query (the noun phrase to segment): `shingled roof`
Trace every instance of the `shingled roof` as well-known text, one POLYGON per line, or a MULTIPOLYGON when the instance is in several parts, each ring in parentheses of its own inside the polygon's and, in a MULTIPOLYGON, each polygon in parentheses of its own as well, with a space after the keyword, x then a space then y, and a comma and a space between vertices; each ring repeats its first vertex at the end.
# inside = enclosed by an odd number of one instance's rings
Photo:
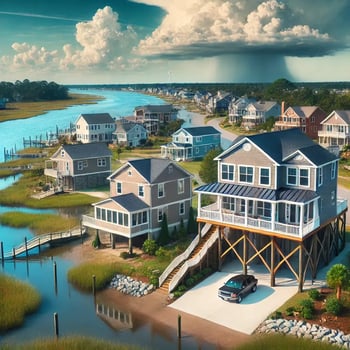
POLYGON ((114 123, 114 120, 109 113, 92 113, 90 114, 81 114, 80 117, 84 118, 87 124, 101 124, 114 123))
MULTIPOLYGON (((111 157, 111 152, 105 143, 87 143, 85 144, 75 144, 63 145, 62 148, 73 160, 82 159, 94 158, 103 157, 111 157)), ((60 155, 60 150, 55 153, 56 158, 59 153, 60 155)))
POLYGON ((195 136, 211 135, 216 134, 222 134, 217 129, 211 126, 201 126, 199 127, 190 127, 182 128, 182 130, 184 130, 190 134, 190 135, 195 136))
POLYGON ((294 128, 281 131, 257 134, 256 135, 240 137, 234 140, 233 144, 216 159, 221 159, 225 155, 234 151, 237 146, 245 140, 250 142, 259 148, 278 164, 282 164, 287 159, 298 151, 305 155, 313 164, 318 165, 325 164, 338 158, 335 155, 313 141, 298 128, 294 128))

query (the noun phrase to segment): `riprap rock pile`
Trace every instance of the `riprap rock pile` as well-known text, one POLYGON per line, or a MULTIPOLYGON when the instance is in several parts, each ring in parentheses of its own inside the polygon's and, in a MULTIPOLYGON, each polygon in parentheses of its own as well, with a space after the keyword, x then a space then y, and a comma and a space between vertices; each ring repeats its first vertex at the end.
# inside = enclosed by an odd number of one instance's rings
POLYGON ((131 295, 132 296, 141 297, 146 295, 150 293, 154 290, 154 288, 153 284, 150 284, 135 280, 131 277, 119 274, 115 275, 110 283, 110 288, 113 288, 125 294, 131 295))

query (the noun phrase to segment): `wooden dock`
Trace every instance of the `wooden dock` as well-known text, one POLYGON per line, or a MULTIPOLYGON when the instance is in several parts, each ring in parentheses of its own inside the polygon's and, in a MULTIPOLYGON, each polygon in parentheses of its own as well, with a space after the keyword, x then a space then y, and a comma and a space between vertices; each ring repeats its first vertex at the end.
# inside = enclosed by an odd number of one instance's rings
POLYGON ((39 250, 39 255, 42 246, 47 245, 57 245, 80 238, 82 239, 86 234, 86 230, 83 230, 80 228, 79 228, 65 232, 60 232, 37 236, 29 240, 25 239, 23 243, 18 246, 13 248, 11 252, 4 253, 3 248, 3 244, 1 241, 1 251, 0 260, 12 260, 18 258, 29 258, 29 252, 37 247, 39 250))

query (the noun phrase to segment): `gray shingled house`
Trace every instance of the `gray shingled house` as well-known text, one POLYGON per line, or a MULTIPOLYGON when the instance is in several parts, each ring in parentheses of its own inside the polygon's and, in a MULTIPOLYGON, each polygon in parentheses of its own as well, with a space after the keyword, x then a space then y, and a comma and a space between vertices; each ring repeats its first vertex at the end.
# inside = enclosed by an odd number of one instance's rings
POLYGON ((104 143, 90 143, 86 144, 76 144, 62 145, 53 155, 50 159, 45 162, 45 167, 44 174, 55 179, 56 186, 63 190, 80 190, 88 188, 92 188, 108 184, 107 178, 111 173, 111 153, 106 144, 104 143))
POLYGON ((175 163, 168 160, 155 158, 130 160, 108 177, 110 183, 110 197, 94 204, 94 217, 83 215, 81 224, 86 227, 110 233, 112 238, 112 247, 114 248, 118 236, 129 239, 129 248, 132 252, 132 239, 141 236, 157 239, 160 230, 164 214, 166 214, 169 232, 173 231, 174 227, 178 228, 181 222, 187 223, 192 200, 191 175, 175 163))
POLYGON ((195 268, 211 262, 213 268, 221 269, 223 263, 237 260, 242 264, 242 271, 245 275, 254 269, 254 264, 262 264, 270 275, 271 286, 275 285, 277 276, 283 269, 296 278, 301 292, 306 278, 314 280, 320 267, 328 264, 345 246, 345 233, 347 201, 337 197, 338 157, 314 142, 298 128, 282 131, 258 134, 251 136, 241 136, 234 140, 231 146, 217 157, 218 167, 218 182, 202 185, 194 190, 198 195, 198 205, 197 220, 200 234, 196 251, 200 242, 207 241, 200 249, 201 261, 193 259, 185 261, 178 259, 166 269, 160 278, 160 285, 165 286, 170 293, 191 271, 182 268, 173 276, 179 263, 195 268))

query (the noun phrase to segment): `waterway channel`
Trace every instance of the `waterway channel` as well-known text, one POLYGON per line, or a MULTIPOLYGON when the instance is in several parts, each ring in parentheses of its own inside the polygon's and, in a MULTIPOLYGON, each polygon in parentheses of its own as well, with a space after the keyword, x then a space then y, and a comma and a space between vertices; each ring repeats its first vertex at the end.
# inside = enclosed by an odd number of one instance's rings
MULTIPOLYGON (((19 328, 0 335, 0 348, 2 343, 21 343, 40 338, 54 337, 53 315, 57 312, 59 319, 59 328, 60 336, 77 335, 82 335, 105 339, 109 341, 140 346, 147 349, 178 349, 178 342, 175 329, 158 328, 147 319, 140 320, 128 310, 119 310, 119 327, 113 327, 114 322, 106 322, 106 318, 99 316, 98 312, 104 309, 103 301, 99 306, 95 305, 95 298, 90 294, 81 293, 67 282, 67 271, 73 266, 74 262, 66 258, 66 252, 72 249, 72 245, 81 243, 76 242, 67 246, 63 249, 47 250, 42 253, 40 257, 11 261, 1 261, 0 271, 29 283, 39 290, 42 297, 42 303, 39 310, 25 319, 25 323, 19 328), (57 268, 57 283, 55 286, 53 268, 55 264, 57 268), (120 327, 121 321, 125 327, 120 327)), ((65 128, 82 113, 89 113, 108 112, 113 116, 122 116, 132 114, 133 108, 138 105, 163 102, 158 98, 134 93, 103 90, 86 90, 82 92, 105 96, 105 99, 93 105, 74 106, 62 111, 52 111, 40 116, 24 120, 0 123, 0 138, 2 147, 10 148, 16 146, 17 150, 21 148, 23 137, 34 137, 55 129, 56 125, 60 128, 65 128)), ((24 237, 31 238, 34 234, 28 229, 16 229, 0 225, 0 241, 3 242, 5 253, 24 241, 24 237)), ((187 337, 182 340, 182 349, 215 349, 215 345, 199 343, 193 337, 187 337)), ((10 186, 17 178, 0 179, 0 189, 10 186)), ((39 210, 24 208, 9 208, 0 206, 0 212, 18 210, 34 212, 39 210)), ((111 305, 117 313, 119 305, 111 305)))

